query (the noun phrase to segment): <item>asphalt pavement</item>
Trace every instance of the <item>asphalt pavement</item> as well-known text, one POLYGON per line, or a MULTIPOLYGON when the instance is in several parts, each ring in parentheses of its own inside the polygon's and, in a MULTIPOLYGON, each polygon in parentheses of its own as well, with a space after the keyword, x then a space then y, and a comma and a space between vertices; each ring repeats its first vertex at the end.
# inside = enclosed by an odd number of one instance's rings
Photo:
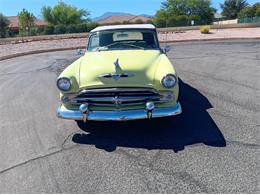
POLYGON ((180 193, 260 193, 260 168, 259 164, 260 136, 260 41, 255 40, 237 41, 179 43, 173 44, 173 49, 167 54, 176 67, 180 81, 180 101, 183 107, 183 112, 180 116, 165 120, 139 121, 118 123, 114 122, 90 122, 84 131, 79 128, 74 121, 67 121, 56 118, 55 110, 59 101, 59 95, 55 85, 58 73, 67 65, 78 58, 75 51, 53 52, 20 57, 0 62, 0 193, 180 193))

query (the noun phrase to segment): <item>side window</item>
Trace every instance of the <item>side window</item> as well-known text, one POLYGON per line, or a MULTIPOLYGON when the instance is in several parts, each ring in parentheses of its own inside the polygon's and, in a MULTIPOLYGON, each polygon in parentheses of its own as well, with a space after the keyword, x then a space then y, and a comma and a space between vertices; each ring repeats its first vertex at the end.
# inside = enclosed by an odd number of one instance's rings
POLYGON ((143 38, 144 36, 143 40, 149 45, 155 46, 155 39, 153 34, 151 33, 143 33, 143 38))
POLYGON ((113 33, 100 33, 99 38, 100 36, 99 42, 99 46, 102 46, 100 47, 108 45, 112 43, 113 43, 113 33))
POLYGON ((94 49, 98 47, 99 47, 99 36, 97 35, 92 35, 89 41, 90 41, 88 50, 92 51, 94 49))

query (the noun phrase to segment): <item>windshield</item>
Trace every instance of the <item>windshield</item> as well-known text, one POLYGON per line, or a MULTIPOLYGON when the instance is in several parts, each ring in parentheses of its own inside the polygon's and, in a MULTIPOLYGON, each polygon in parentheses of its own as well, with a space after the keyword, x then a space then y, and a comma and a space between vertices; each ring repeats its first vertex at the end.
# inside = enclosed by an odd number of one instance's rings
POLYGON ((150 30, 116 30, 114 31, 104 31, 95 33, 90 36, 88 46, 88 51, 102 51, 113 50, 132 49, 157 49, 159 48, 158 39, 157 41, 156 31, 150 30))

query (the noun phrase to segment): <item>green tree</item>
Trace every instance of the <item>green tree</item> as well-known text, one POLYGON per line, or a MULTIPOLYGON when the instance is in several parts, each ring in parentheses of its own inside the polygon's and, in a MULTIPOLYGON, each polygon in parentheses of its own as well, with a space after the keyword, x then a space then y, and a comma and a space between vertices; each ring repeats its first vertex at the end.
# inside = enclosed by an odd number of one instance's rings
POLYGON ((34 26, 35 28, 35 21, 36 17, 31 13, 25 9, 23 9, 19 14, 18 12, 19 28, 19 33, 23 35, 25 34, 30 36, 32 31, 31 31, 34 26))
POLYGON ((260 3, 255 3, 255 4, 251 6, 251 5, 246 6, 246 7, 239 12, 238 16, 239 18, 250 17, 255 17, 260 16, 260 3))
POLYGON ((161 9, 157 11, 154 18, 154 22, 157 27, 160 28, 164 27, 169 26, 168 23, 168 15, 169 15, 167 11, 163 9, 161 9))
POLYGON ((73 6, 67 4, 61 1, 59 1, 58 4, 53 7, 48 6, 44 6, 42 9, 42 13, 44 20, 53 25, 65 25, 78 24, 89 21, 88 15, 89 16, 90 15, 88 11, 84 9, 79 9, 73 6))
POLYGON ((254 17, 255 15, 255 11, 252 6, 248 6, 246 7, 239 12, 238 14, 238 18, 250 17, 254 17))
POLYGON ((214 17, 214 13, 217 11, 211 5, 211 1, 209 0, 166 0, 166 1, 162 3, 161 9, 156 12, 154 20, 155 24, 159 27, 172 26, 184 26, 189 25, 191 24, 191 20, 194 20, 196 26, 197 25, 205 24, 209 24, 213 21, 214 17))
POLYGON ((258 8, 257 9, 255 15, 256 17, 260 17, 260 7, 258 8))
POLYGON ((0 14, 0 37, 3 38, 5 37, 8 30, 8 28, 10 23, 8 19, 1 13, 0 14))
POLYGON ((260 15, 260 3, 255 3, 253 6, 253 8, 255 12, 255 17, 259 17, 260 15))
POLYGON ((226 17, 228 19, 236 19, 238 16, 239 12, 245 8, 248 4, 246 0, 225 0, 224 4, 220 4, 220 6, 222 9, 222 15, 226 17))

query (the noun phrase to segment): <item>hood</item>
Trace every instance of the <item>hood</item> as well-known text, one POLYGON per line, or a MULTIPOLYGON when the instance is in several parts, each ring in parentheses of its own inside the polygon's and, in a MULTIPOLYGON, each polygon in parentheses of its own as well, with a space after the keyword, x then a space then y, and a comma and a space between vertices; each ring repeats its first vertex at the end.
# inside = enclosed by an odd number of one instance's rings
POLYGON ((81 62, 80 68, 79 81, 79 88, 85 88, 110 87, 129 87, 133 86, 138 87, 152 87, 153 85, 155 72, 159 63, 160 57, 161 54, 159 50, 123 50, 117 51, 88 52, 86 53, 81 62), (109 77, 100 77, 101 75, 114 74, 116 71, 116 64, 120 65, 117 68, 117 73, 127 73, 130 77, 121 77, 116 79, 109 77))

